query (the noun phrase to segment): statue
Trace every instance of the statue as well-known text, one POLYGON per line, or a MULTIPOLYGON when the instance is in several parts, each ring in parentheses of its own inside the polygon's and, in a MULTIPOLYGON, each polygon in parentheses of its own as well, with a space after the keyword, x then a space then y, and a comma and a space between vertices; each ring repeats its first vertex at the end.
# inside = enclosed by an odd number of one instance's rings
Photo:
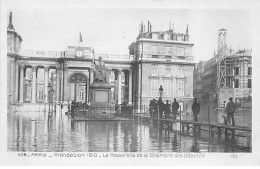
POLYGON ((98 82, 99 81, 108 82, 109 80, 108 81, 109 76, 108 74, 108 70, 105 66, 105 64, 102 60, 102 59, 101 55, 98 60, 98 62, 97 64, 95 60, 94 63, 95 67, 94 74, 94 81, 98 82))

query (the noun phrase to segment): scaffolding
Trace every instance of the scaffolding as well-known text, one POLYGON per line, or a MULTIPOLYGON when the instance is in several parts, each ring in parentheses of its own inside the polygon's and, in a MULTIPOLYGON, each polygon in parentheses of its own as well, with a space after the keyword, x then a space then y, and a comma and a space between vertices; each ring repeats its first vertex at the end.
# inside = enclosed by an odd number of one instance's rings
MULTIPOLYGON (((221 89, 225 89, 226 87, 226 59, 228 51, 226 43, 226 29, 220 29, 218 33, 218 49, 216 57, 217 69, 217 73, 216 90, 217 90, 216 93, 218 94, 218 98, 219 98, 219 94, 221 89)), ((220 105, 223 103, 220 103, 220 99, 218 99, 218 105, 220 105)))

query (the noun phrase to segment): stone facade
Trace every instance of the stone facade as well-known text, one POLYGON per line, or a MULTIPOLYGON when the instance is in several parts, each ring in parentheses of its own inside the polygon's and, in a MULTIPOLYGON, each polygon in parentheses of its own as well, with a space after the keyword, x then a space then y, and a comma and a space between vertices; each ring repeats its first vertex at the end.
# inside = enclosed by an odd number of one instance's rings
POLYGON ((160 96, 159 91, 160 84, 163 88, 162 97, 163 101, 169 100, 171 103, 175 97, 180 103, 182 110, 188 112, 192 110, 190 109, 193 97, 193 71, 194 65, 192 51, 193 44, 189 41, 188 26, 185 34, 177 34, 171 29, 167 31, 156 32, 152 32, 151 25, 148 25, 148 30, 146 33, 143 28, 145 26, 141 23, 141 28, 136 41, 131 44, 129 48, 130 54, 135 55, 135 60, 133 61, 134 69, 134 82, 133 86, 134 94, 134 101, 138 106, 141 112, 148 107, 150 100, 154 99, 158 100, 160 96))

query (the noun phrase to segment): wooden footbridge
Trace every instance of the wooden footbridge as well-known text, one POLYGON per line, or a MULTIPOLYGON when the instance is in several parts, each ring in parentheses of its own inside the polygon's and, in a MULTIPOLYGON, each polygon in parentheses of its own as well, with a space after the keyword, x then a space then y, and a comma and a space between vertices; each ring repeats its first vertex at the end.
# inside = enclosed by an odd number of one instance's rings
POLYGON ((151 118, 149 114, 133 114, 134 118, 145 120, 155 120, 159 122, 160 123, 164 123, 168 125, 170 125, 173 123, 180 123, 180 131, 183 132, 190 132, 191 129, 196 130, 199 135, 201 134, 202 127, 208 127, 209 132, 211 133, 210 135, 213 139, 215 134, 219 137, 217 138, 221 138, 221 136, 223 133, 226 139, 230 136, 232 136, 233 139, 236 135, 236 131, 244 132, 252 134, 251 133, 251 127, 244 126, 240 126, 234 125, 236 126, 221 124, 223 123, 214 123, 202 121, 200 122, 196 122, 191 120, 187 120, 168 118, 151 118))

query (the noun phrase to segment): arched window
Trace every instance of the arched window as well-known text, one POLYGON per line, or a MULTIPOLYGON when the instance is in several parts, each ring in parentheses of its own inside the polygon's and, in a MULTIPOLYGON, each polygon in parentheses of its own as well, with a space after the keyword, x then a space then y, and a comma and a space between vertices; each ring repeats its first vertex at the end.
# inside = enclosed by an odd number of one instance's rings
POLYGON ((87 83, 88 82, 87 79, 83 74, 79 73, 75 73, 70 79, 70 83, 87 83))

